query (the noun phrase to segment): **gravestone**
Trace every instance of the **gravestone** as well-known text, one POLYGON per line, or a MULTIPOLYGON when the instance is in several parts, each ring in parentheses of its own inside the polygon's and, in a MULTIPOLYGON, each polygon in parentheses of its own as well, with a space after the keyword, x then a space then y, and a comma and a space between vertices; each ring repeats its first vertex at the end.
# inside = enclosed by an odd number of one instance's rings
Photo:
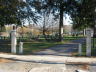
POLYGON ((53 41, 56 42, 57 42, 57 39, 55 37, 53 41))
POLYGON ((24 35, 23 33, 20 33, 20 39, 23 39, 24 35))
POLYGON ((39 41, 40 35, 39 35, 34 38, 38 41, 39 41))
POLYGON ((12 30, 8 31, 9 35, 9 39, 11 39, 11 31, 12 30))
POLYGON ((22 32, 22 40, 24 36, 24 35, 22 32))
POLYGON ((49 38, 49 34, 48 33, 47 38, 49 38))
POLYGON ((50 37, 52 40, 52 35, 50 37))
POLYGON ((51 34, 50 38, 52 42, 53 40, 53 36, 51 34))
POLYGON ((4 40, 5 42, 6 38, 4 35, 4 40))
POLYGON ((46 38, 46 35, 44 35, 44 38, 46 38))
POLYGON ((91 30, 92 29, 88 28, 86 30, 86 54, 87 56, 91 56, 91 30))
POLYGON ((55 37, 58 37, 58 34, 56 32, 55 37))
POLYGON ((76 34, 71 35, 74 37, 75 35, 76 34))
POLYGON ((19 40, 21 43, 21 37, 19 35, 19 40))
POLYGON ((76 32, 76 37, 78 37, 78 34, 76 32))
POLYGON ((40 35, 38 35, 37 38, 38 40, 40 37, 40 35))

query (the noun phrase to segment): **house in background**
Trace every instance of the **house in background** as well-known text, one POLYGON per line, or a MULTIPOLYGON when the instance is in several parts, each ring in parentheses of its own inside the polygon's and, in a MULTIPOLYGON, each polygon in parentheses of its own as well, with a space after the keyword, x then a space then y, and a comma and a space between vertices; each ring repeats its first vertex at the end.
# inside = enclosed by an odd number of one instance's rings
POLYGON ((73 29, 72 30, 72 25, 63 25, 63 30, 64 28, 66 33, 71 33, 73 29))

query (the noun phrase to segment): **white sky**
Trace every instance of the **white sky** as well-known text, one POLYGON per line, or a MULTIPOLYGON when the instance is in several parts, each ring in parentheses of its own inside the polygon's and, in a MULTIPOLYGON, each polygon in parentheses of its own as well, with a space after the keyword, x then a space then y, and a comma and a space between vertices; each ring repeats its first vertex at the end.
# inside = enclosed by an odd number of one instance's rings
POLYGON ((73 25, 71 24, 72 20, 68 19, 71 17, 67 15, 69 14, 66 14, 66 18, 64 17, 63 21, 64 23, 62 24, 67 25, 73 25))
MULTIPOLYGON (((63 20, 63 24, 66 25, 73 25, 71 24, 72 20, 68 19, 71 17, 67 15, 69 14, 66 14, 66 19, 64 16, 63 20)), ((28 21, 26 19, 25 25, 28 25, 28 21)), ((33 24, 33 23, 32 22, 32 24, 33 24)))

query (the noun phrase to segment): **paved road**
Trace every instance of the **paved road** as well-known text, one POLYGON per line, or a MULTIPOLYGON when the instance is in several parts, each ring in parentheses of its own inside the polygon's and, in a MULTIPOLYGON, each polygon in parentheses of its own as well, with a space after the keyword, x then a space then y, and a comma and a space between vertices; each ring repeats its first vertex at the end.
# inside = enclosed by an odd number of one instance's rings
POLYGON ((61 45, 53 47, 40 51, 37 51, 39 52, 32 54, 35 55, 49 55, 62 56, 70 56, 70 54, 76 50, 78 47, 80 42, 82 44, 86 42, 86 38, 80 38, 82 39, 78 39, 68 43, 61 45))
POLYGON ((89 69, 90 72, 96 72, 96 62, 92 62, 94 63, 91 63, 91 65, 89 69))
MULTIPOLYGON (((86 42, 86 39, 84 38, 81 39, 78 39, 68 43, 61 45, 49 48, 50 49, 46 49, 33 54, 34 55, 14 55, 0 54, 0 57, 3 58, 15 59, 17 61, 9 62, 11 63, 6 63, 2 65, 0 65, 0 72, 3 72, 1 71, 6 72, 6 71, 9 72, 16 72, 16 71, 20 72, 24 71, 22 72, 75 72, 75 70, 81 69, 77 67, 79 66, 67 64, 65 63, 70 62, 87 62, 91 63, 92 62, 96 62, 96 58, 84 58, 70 57, 70 54, 78 48, 78 44, 80 43, 82 44, 86 42)), ((90 70, 91 72, 91 68, 90 66, 90 70)))
POLYGON ((0 54, 1 59, 2 58, 5 58, 14 59, 15 61, 10 62, 2 64, 1 66, 0 64, 0 72, 3 72, 1 71, 6 72, 6 71, 9 72, 13 72, 11 71, 16 72, 16 71, 19 72, 59 72, 57 71, 62 72, 75 72, 75 70, 81 69, 76 65, 78 64, 74 65, 76 64, 67 64, 65 63, 74 62, 78 62, 76 63, 81 62, 85 62, 83 63, 87 62, 90 63, 94 61, 96 61, 96 58, 84 58, 72 57, 58 56, 43 55, 45 56, 38 55, 34 56, 35 55, 14 55, 0 54))

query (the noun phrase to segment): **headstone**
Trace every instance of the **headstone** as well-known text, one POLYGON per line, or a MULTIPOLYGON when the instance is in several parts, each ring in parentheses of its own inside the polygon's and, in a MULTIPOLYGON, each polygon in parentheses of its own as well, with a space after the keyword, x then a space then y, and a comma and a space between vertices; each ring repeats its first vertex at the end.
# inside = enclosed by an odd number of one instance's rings
POLYGON ((78 37, 78 34, 76 32, 76 37, 78 37))
POLYGON ((46 38, 46 35, 44 35, 44 38, 46 38))
POLYGON ((58 34, 56 32, 55 37, 58 37, 58 34))
POLYGON ((4 42, 6 38, 4 35, 4 42))
POLYGON ((39 40, 40 36, 40 35, 38 35, 37 37, 39 40))
POLYGON ((58 41, 56 40, 58 39, 54 38, 54 42, 58 41))
POLYGON ((19 35, 19 40, 21 43, 21 37, 19 35))
POLYGON ((50 39, 46 39, 46 42, 50 42, 50 39))
POLYGON ((74 32, 72 36, 74 37, 75 36, 74 32))
POLYGON ((22 40, 24 36, 23 32, 21 36, 22 36, 22 40))
POLYGON ((52 35, 50 37, 52 40, 52 35))
POLYGON ((92 29, 88 28, 86 30, 86 54, 87 56, 91 56, 91 30, 92 29))
POLYGON ((53 40, 53 36, 51 34, 50 38, 52 42, 53 40))
POLYGON ((47 38, 49 38, 49 34, 48 33, 47 38))
POLYGON ((23 35, 24 37, 23 33, 20 33, 21 40, 22 38, 23 40, 23 35))

